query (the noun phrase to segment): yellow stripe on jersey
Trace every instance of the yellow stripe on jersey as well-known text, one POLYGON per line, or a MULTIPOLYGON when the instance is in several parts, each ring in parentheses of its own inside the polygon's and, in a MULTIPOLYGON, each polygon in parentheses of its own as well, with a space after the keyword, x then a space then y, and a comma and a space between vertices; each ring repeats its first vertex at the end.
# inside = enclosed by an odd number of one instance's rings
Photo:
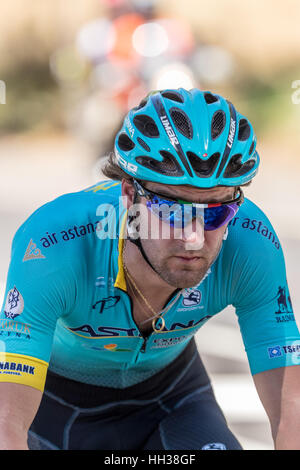
POLYGON ((4 382, 17 383, 30 386, 43 392, 47 373, 48 363, 42 360, 32 357, 19 354, 0 352, 0 382, 4 382))
POLYGON ((98 184, 95 185, 90 188, 86 189, 85 192, 87 192, 91 191, 94 193, 95 193, 101 190, 104 191, 105 191, 113 187, 121 184, 120 182, 114 183, 109 182, 111 181, 106 181, 106 182, 98 184))
POLYGON ((127 289, 125 275, 123 265, 123 254, 124 242, 124 238, 126 235, 126 230, 127 214, 127 210, 122 220, 121 225, 120 235, 118 245, 118 250, 119 254, 118 259, 118 272, 116 280, 114 286, 126 292, 127 292, 127 289))

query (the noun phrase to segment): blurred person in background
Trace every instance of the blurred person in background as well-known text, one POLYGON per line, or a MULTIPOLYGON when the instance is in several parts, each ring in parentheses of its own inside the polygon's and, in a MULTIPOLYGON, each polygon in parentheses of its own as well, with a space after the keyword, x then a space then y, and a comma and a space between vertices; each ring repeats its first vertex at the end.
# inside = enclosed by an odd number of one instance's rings
POLYGON ((298 397, 300 335, 292 315, 288 321, 277 321, 279 291, 282 314, 292 314, 282 250, 267 216, 251 201, 244 198, 243 191, 257 173, 259 162, 254 131, 250 122, 220 95, 198 90, 172 89, 151 93, 129 112, 115 140, 115 147, 103 170, 108 179, 77 193, 67 194, 41 207, 22 225, 14 237, 4 303, 0 315, 2 333, 0 371, 1 408, 0 413, 0 445, 2 449, 26 449, 185 450, 241 450, 241 446, 228 427, 224 416, 216 401, 210 381, 195 345, 194 335, 209 319, 231 304, 235 307, 251 370, 258 393, 269 418, 276 449, 299 449, 298 423, 300 413, 298 397))

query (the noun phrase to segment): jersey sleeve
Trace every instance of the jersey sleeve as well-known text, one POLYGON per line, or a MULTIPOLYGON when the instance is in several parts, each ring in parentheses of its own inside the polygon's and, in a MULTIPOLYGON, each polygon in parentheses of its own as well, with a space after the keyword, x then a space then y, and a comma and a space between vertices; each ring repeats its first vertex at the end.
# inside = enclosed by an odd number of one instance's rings
POLYGON ((300 337, 293 310, 287 279, 285 262, 283 252, 274 229, 265 215, 261 212, 260 215, 255 214, 256 220, 249 217, 239 219, 240 228, 233 233, 233 239, 235 248, 233 265, 232 290, 232 303, 236 311, 252 375, 260 372, 276 368, 300 364, 300 337))
POLYGON ((0 314, 0 382, 12 382, 31 386, 43 391, 57 319, 66 311, 68 292, 68 269, 64 264, 64 254, 58 249, 45 253, 42 242, 39 238, 39 230, 42 223, 46 228, 47 222, 39 213, 31 217, 18 231, 14 237, 3 305, 0 314))

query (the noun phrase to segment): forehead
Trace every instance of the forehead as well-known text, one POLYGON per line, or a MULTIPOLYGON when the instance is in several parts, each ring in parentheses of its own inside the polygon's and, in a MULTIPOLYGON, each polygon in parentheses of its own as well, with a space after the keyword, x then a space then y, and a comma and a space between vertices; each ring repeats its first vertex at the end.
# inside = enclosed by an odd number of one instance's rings
POLYGON ((145 182, 144 185, 147 189, 173 198, 186 200, 190 200, 194 202, 203 202, 207 201, 211 202, 218 201, 224 201, 232 199, 234 195, 236 187, 230 187, 220 186, 218 187, 201 189, 186 185, 167 185, 154 182, 145 182))

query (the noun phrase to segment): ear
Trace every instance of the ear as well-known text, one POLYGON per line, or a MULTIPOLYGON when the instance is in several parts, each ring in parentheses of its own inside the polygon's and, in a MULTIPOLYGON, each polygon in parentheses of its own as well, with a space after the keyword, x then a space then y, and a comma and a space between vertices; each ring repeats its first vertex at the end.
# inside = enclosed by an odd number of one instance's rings
POLYGON ((122 179, 122 196, 126 198, 125 201, 123 198, 123 203, 128 210, 131 206, 132 206, 134 198, 134 195, 135 191, 133 186, 131 182, 125 179, 122 179))

